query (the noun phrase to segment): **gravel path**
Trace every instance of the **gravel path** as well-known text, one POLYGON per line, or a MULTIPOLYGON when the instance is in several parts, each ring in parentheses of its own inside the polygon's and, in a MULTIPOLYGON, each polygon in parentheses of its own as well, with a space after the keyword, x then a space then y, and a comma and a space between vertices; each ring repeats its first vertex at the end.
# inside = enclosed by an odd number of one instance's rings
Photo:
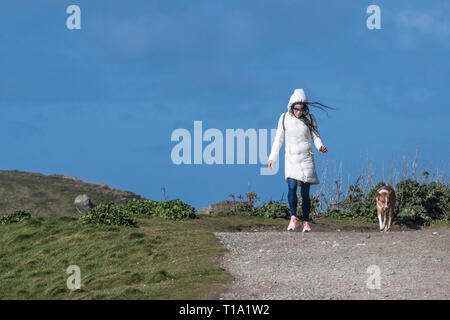
POLYGON ((450 228, 439 229, 382 233, 378 232, 314 232, 303 234, 299 232, 249 232, 215 233, 223 246, 230 250, 222 259, 222 266, 236 278, 224 287, 217 299, 380 299, 450 299, 450 228), (379 282, 372 278, 376 277, 377 267, 380 273, 379 282), (368 271, 369 265, 372 269, 368 271))

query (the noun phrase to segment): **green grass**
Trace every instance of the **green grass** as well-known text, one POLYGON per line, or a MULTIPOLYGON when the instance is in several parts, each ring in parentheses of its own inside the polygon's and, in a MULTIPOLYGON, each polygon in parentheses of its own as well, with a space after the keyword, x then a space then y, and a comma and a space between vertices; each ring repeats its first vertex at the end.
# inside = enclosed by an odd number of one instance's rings
MULTIPOLYGON (((221 285, 231 280, 231 276, 220 268, 220 259, 226 250, 219 243, 213 232, 247 231, 267 228, 280 230, 285 230, 288 220, 246 216, 241 214, 231 215, 223 215, 213 217, 201 216, 197 219, 172 221, 157 217, 139 217, 139 227, 84 225, 79 224, 76 218, 69 217, 33 218, 20 223, 0 226, 0 299, 202 299, 209 298, 220 289, 221 285), (80 266, 82 290, 70 291, 66 286, 67 277, 66 270, 69 265, 80 266)), ((312 222, 312 227, 316 232, 342 230, 377 231, 378 227, 376 223, 354 220, 339 220, 328 217, 315 217, 312 222)))
POLYGON ((220 216, 181 221, 170 221, 159 218, 139 218, 139 228, 99 226, 84 226, 79 224, 76 219, 68 217, 50 218, 36 218, 17 224, 0 226, 0 299, 201 299, 217 290, 220 285, 230 280, 231 276, 219 267, 219 258, 225 252, 212 232, 217 231, 234 231, 256 226, 275 225, 285 225, 286 221, 282 219, 273 220, 256 217, 234 216, 220 216), (79 265, 81 272, 81 281, 82 289, 78 291, 70 291, 66 286, 67 277, 66 270, 69 265, 79 265))
POLYGON ((75 197, 81 194, 87 194, 94 204, 112 202, 119 204, 125 204, 128 198, 142 198, 131 192, 114 189, 97 184, 89 183, 83 181, 64 178, 60 175, 47 175, 36 173, 16 171, 0 170, 0 215, 11 213, 17 210, 25 210, 30 212, 36 216, 75 216, 79 214, 74 205, 75 197))

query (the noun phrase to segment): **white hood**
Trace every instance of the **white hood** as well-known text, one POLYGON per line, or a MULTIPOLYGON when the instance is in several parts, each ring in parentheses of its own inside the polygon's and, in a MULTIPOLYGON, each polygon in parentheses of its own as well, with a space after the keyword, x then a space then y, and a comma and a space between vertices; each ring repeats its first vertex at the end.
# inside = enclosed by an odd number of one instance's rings
POLYGON ((290 107, 293 103, 302 102, 307 102, 308 100, 305 92, 304 89, 295 89, 293 94, 291 96, 287 107, 288 109, 288 111, 290 111, 290 107))
MULTIPOLYGON (((297 186, 301 186, 301 181, 313 184, 320 184, 315 167, 314 156, 311 144, 311 137, 315 146, 319 151, 323 145, 317 127, 317 122, 310 112, 310 118, 303 117, 298 118, 293 115, 285 117, 286 113, 282 113, 278 121, 278 125, 275 137, 273 141, 272 148, 268 160, 275 161, 279 156, 279 152, 284 141, 286 141, 285 152, 285 179, 287 183, 289 177, 297 180, 297 186), (308 124, 303 120, 310 120, 312 125, 310 129, 308 124)), ((294 103, 304 103, 308 102, 306 94, 303 89, 295 89, 289 100, 288 109, 294 103)))

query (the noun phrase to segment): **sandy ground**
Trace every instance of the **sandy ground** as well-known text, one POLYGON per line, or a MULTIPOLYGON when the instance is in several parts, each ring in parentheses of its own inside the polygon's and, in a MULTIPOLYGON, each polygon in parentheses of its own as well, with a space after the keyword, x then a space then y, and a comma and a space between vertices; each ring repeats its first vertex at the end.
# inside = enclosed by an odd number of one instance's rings
POLYGON ((221 244, 229 250, 221 262, 221 266, 234 276, 234 280, 222 288, 217 298, 222 299, 380 299, 450 299, 450 229, 446 228, 424 230, 386 232, 334 231, 303 233, 299 232, 274 231, 215 233, 221 244))

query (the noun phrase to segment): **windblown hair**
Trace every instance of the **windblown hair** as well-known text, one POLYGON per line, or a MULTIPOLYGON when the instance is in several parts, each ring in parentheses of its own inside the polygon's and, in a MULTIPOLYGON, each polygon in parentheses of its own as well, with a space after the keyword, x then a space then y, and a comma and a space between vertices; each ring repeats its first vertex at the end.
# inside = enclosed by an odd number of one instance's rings
POLYGON ((290 105, 289 109, 289 113, 295 117, 293 109, 294 106, 298 104, 302 105, 306 112, 306 115, 305 112, 300 116, 299 120, 303 122, 308 128, 318 136, 320 136, 316 125, 314 125, 314 122, 312 118, 312 114, 309 111, 309 105, 311 105, 320 109, 324 111, 328 114, 328 112, 323 107, 334 110, 336 110, 337 109, 322 104, 317 102, 299 101, 300 102, 295 102, 290 105))

